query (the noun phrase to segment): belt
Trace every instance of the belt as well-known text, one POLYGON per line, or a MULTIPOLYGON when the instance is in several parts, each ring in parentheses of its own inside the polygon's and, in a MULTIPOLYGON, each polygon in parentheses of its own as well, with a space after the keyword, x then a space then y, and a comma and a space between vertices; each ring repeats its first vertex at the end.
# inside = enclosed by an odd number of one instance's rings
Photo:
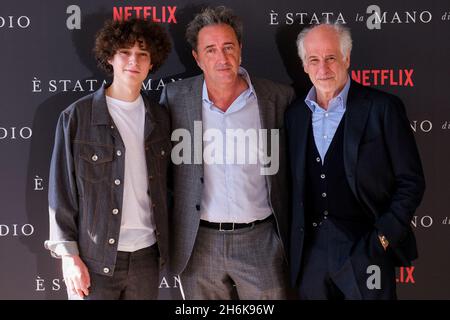
POLYGON ((273 215, 270 215, 270 216, 262 220, 257 220, 250 223, 219 223, 211 222, 204 220, 200 220, 200 226, 201 226, 221 231, 233 231, 238 229, 249 228, 254 226, 268 221, 273 220, 273 215))

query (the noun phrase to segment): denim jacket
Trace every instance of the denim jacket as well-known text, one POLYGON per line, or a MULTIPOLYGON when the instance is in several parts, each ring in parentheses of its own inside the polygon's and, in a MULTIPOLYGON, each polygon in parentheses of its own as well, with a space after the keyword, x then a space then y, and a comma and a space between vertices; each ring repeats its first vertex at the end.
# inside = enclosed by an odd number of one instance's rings
MULTIPOLYGON (((50 238, 45 243, 45 247, 50 250, 53 256, 58 256, 54 251, 56 247, 64 253, 80 255, 90 271, 110 276, 114 273, 121 219, 124 183, 125 147, 121 137, 107 109, 104 86, 97 91, 78 100, 62 112, 58 121, 50 169, 49 190, 50 238)), ((145 118, 144 139, 148 179, 148 193, 151 198, 156 229, 156 235, 160 256, 160 266, 164 265, 168 256, 167 172, 171 149, 169 116, 166 109, 158 104, 151 104, 145 93, 141 93, 146 107, 145 118)))

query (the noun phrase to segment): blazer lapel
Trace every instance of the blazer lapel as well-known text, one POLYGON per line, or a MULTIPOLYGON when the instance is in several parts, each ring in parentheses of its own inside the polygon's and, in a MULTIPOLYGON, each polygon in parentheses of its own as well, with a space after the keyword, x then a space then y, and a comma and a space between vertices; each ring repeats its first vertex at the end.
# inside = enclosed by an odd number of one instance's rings
POLYGON ((293 147, 293 143, 290 143, 294 150, 290 151, 293 153, 294 157, 290 157, 295 159, 295 172, 293 172, 299 184, 303 190, 306 157, 306 153, 307 141, 310 128, 311 124, 311 112, 306 103, 302 103, 298 109, 299 116, 295 117, 296 121, 295 127, 298 129, 294 130, 294 134, 291 134, 290 139, 294 141, 295 145, 293 147))
POLYGON ((365 98, 363 90, 357 86, 360 86, 352 81, 349 92, 347 102, 345 119, 343 149, 344 147, 344 165, 348 182, 355 196, 358 198, 358 194, 356 191, 356 174, 355 176, 359 145, 365 129, 371 105, 370 100, 365 98))
POLYGON ((275 129, 276 113, 276 107, 275 102, 271 100, 269 95, 267 94, 267 90, 264 90, 260 85, 257 79, 251 79, 257 98, 258 102, 259 112, 261 124, 262 129, 275 129))
MULTIPOLYGON (((260 118, 261 129, 266 129, 267 133, 266 137, 267 149, 263 151, 272 156, 271 139, 271 129, 275 129, 276 113, 276 107, 275 103, 271 100, 266 91, 261 88, 257 79, 251 79, 257 98, 258 103, 258 107, 260 118)), ((268 188, 269 195, 271 194, 272 184, 272 175, 266 175, 266 181, 268 188)), ((263 142, 259 141, 259 146, 263 142)), ((283 152, 280 149, 279 152, 283 152)))
POLYGON ((188 94, 186 94, 183 98, 185 102, 185 109, 189 118, 190 129, 194 130, 194 125, 193 121, 202 121, 202 98, 203 76, 199 76, 192 84, 188 94))
POLYGON ((203 175, 203 131, 202 126, 198 127, 197 132, 196 129, 195 122, 202 123, 202 90, 204 78, 203 75, 199 75, 192 84, 192 86, 183 98, 184 102, 187 122, 187 128, 191 134, 192 143, 193 151, 193 164, 199 164, 194 166, 197 172, 196 175, 200 177, 204 176, 203 175))

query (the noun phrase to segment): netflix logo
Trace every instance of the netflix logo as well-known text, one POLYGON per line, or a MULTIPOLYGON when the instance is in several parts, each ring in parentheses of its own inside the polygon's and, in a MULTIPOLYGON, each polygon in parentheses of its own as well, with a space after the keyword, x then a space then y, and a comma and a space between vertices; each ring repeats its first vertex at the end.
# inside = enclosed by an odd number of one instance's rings
POLYGON ((353 80, 365 86, 393 86, 414 87, 413 76, 414 69, 370 69, 366 70, 351 70, 351 76, 353 80))
POLYGON ((131 18, 140 18, 146 20, 150 20, 157 23, 177 23, 175 14, 177 7, 175 6, 163 6, 159 7, 155 6, 126 6, 122 7, 113 7, 113 20, 127 20, 131 18))
POLYGON ((396 280, 397 283, 408 284, 415 284, 414 273, 415 267, 413 266, 409 266, 411 267, 399 267, 398 270, 396 280))

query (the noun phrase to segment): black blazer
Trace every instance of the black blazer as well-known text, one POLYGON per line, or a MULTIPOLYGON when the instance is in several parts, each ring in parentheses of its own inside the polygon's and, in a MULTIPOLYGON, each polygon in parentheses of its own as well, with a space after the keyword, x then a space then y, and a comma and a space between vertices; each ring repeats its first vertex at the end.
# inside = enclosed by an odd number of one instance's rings
MULTIPOLYGON (((404 106, 399 98, 372 88, 362 86, 352 80, 348 95, 345 117, 344 136, 344 165, 348 183, 356 198, 374 222, 374 229, 388 238, 395 265, 410 265, 412 260, 418 257, 415 239, 410 223, 414 213, 421 201, 425 188, 425 182, 420 158, 413 134, 404 106)), ((302 98, 298 99, 285 111, 285 123, 288 139, 288 147, 292 182, 292 216, 290 252, 291 280, 294 286, 299 275, 304 238, 304 206, 305 174, 305 160, 308 130, 311 123, 311 112, 302 98)))

